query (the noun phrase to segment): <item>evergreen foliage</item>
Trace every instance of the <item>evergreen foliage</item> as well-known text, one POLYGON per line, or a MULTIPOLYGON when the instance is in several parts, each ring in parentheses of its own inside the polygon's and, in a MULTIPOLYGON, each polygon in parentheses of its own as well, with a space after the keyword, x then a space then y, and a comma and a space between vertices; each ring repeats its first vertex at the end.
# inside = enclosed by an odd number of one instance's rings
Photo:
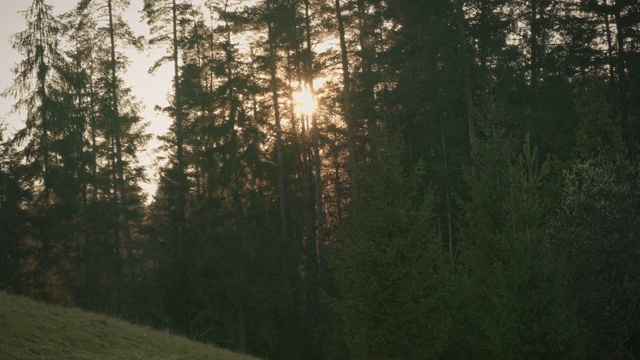
MULTIPOLYGON (((459 260, 460 282, 453 292, 460 312, 456 315, 467 324, 452 344, 461 344, 462 351, 475 351, 478 358, 514 359, 519 358, 581 358, 582 340, 578 332, 577 318, 570 299, 563 272, 562 258, 555 255, 551 245, 551 223, 557 190, 554 183, 553 162, 549 159, 542 161, 538 158, 538 150, 533 148, 527 135, 520 151, 517 150, 516 141, 509 136, 501 125, 504 120, 503 109, 490 98, 481 118, 483 137, 478 143, 477 163, 466 171, 465 180, 469 187, 470 199, 463 203, 464 221, 461 232, 462 248, 459 260), (466 327, 471 323, 474 331, 466 327)), ((461 356, 460 349, 452 349, 454 358, 461 356)))
POLYGON ((443 290, 451 279, 450 268, 435 229, 431 208, 433 203, 432 191, 420 191, 422 170, 419 166, 407 175, 398 161, 398 148, 381 148, 380 156, 363 175, 360 206, 355 217, 346 222, 337 239, 340 245, 335 249, 333 268, 340 291, 336 304, 338 311, 343 316, 345 338, 353 356, 358 359, 377 358, 408 358, 437 357, 447 344, 451 324, 446 312, 446 301, 443 290), (418 194, 425 193, 423 200, 418 194))
POLYGON ((566 257, 567 265, 565 270, 571 280, 570 288, 583 322, 581 328, 587 338, 589 358, 615 357, 632 358, 638 356, 639 330, 636 325, 637 313, 635 309, 640 288, 637 278, 640 254, 636 239, 638 232, 638 212, 636 204, 640 195, 637 164, 625 159, 625 147, 622 139, 620 126, 612 115, 611 107, 604 102, 600 92, 596 90, 587 98, 580 102, 582 119, 578 132, 578 158, 566 168, 563 174, 563 191, 554 228, 556 249, 566 257))
POLYGON ((4 128, 0 156, 0 288, 41 299, 119 315, 261 357, 284 359, 636 358, 640 357, 638 238, 638 163, 640 95, 639 4, 629 0, 531 0, 524 2, 496 0, 263 0, 143 1, 141 10, 150 34, 148 40, 134 34, 122 15, 131 10, 128 0, 80 0, 72 10, 58 16, 45 0, 34 0, 24 13, 26 27, 9 39, 22 58, 12 70, 15 81, 1 94, 16 100, 11 116, 21 116, 25 126, 11 134, 4 128), (149 137, 139 103, 124 80, 130 51, 142 51, 146 44, 166 50, 150 70, 173 66, 166 104, 149 104, 173 121, 167 133, 160 135, 157 190, 147 204, 140 186, 146 175, 138 161, 149 137), (317 108, 300 111, 299 95, 312 99, 317 108))

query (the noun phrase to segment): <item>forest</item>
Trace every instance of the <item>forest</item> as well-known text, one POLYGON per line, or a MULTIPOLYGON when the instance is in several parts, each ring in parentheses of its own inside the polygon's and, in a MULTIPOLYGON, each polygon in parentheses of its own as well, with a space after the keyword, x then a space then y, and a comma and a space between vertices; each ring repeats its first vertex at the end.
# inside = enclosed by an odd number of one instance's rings
POLYGON ((12 134, 0 125, 0 290, 44 301, 108 314, 267 359, 640 359, 640 2, 633 0, 145 0, 140 19, 148 25, 149 37, 136 37, 122 15, 131 10, 129 0, 80 0, 70 12, 54 16, 51 0, 32 0, 25 4, 25 27, 9 39, 22 60, 12 69, 13 83, 1 95, 15 100, 14 111, 23 114, 24 127, 12 134), (139 154, 153 136, 128 83, 124 83, 128 52, 151 48, 167 50, 150 71, 166 66, 173 70, 166 103, 156 107, 172 120, 168 132, 159 137, 157 190, 149 202, 140 185, 146 176, 139 154))

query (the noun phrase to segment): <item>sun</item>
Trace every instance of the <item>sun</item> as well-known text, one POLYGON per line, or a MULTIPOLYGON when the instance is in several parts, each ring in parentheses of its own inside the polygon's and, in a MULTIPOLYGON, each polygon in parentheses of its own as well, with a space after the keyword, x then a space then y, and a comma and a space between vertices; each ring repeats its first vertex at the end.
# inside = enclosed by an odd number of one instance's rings
POLYGON ((298 116, 304 115, 309 116, 313 114, 317 108, 317 104, 314 98, 313 94, 309 88, 305 86, 305 87, 300 90, 293 92, 293 99, 295 103, 295 111, 298 116))

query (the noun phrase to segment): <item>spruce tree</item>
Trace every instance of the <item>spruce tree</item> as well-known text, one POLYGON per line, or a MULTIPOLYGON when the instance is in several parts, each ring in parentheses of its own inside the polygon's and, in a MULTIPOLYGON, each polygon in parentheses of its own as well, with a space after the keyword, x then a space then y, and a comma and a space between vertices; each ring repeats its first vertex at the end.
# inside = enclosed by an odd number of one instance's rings
POLYGON ((538 150, 533 148, 527 136, 520 150, 502 127, 503 114, 495 102, 490 101, 481 120, 485 138, 478 142, 477 171, 467 170, 465 178, 470 190, 470 199, 463 204, 464 222, 461 236, 463 243, 460 257, 462 274, 459 298, 462 305, 458 314, 467 322, 458 335, 463 337, 461 351, 474 351, 478 358, 579 358, 583 356, 575 311, 571 304, 560 258, 554 255, 551 245, 551 224, 556 189, 551 161, 538 159, 538 150))
POLYGON ((26 250, 25 238, 29 231, 29 216, 23 207, 24 203, 30 199, 30 193, 24 183, 21 175, 27 167, 22 163, 13 146, 3 138, 5 127, 0 121, 0 144, 2 148, 0 155, 0 264, 0 288, 16 293, 20 293, 26 290, 23 281, 24 266, 23 262, 27 255, 26 250))
POLYGON ((447 346, 449 331, 445 292, 451 269, 437 233, 431 208, 433 204, 432 191, 421 189, 421 167, 414 169, 407 174, 400 164, 398 147, 381 144, 379 159, 363 172, 359 205, 356 216, 343 223, 337 238, 338 244, 332 253, 332 268, 340 292, 334 303, 344 323, 345 339, 354 358, 412 358, 438 357, 447 346))
POLYGON ((578 111, 581 115, 581 122, 577 130, 578 143, 575 160, 567 166, 562 175, 563 185, 559 210, 554 225, 555 249, 566 258, 566 271, 570 280, 570 288, 582 322, 582 331, 587 340, 588 359, 596 359, 609 357, 624 358, 635 358, 639 355, 640 330, 638 326, 637 301, 640 291, 640 283, 637 279, 640 273, 640 249, 635 238, 640 228, 639 214, 636 205, 640 198, 639 166, 627 159, 626 148, 622 136, 621 125, 614 116, 615 112, 602 95, 604 88, 586 86, 579 94, 578 111))

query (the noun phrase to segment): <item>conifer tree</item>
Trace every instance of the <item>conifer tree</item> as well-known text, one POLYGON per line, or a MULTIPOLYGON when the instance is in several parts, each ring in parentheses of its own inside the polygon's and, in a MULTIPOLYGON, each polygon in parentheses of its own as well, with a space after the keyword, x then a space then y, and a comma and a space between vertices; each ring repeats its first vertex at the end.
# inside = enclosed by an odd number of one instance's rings
POLYGON ((124 22, 121 14, 128 8, 128 1, 104 0, 100 1, 82 1, 66 16, 70 35, 88 39, 82 46, 77 45, 69 52, 75 62, 66 69, 67 92, 74 98, 67 113, 73 114, 82 124, 82 134, 77 135, 86 141, 88 156, 85 176, 91 173, 91 182, 83 191, 92 191, 91 198, 86 194, 85 206, 91 207, 84 216, 91 216, 91 221, 84 224, 92 230, 91 240, 87 244, 87 252, 101 271, 95 272, 87 270, 86 291, 92 288, 97 292, 107 291, 111 302, 107 306, 113 307, 116 312, 125 307, 126 293, 135 288, 132 284, 136 281, 138 266, 135 255, 140 239, 137 235, 140 227, 141 219, 142 191, 137 182, 145 180, 143 170, 137 163, 138 151, 145 146, 148 137, 145 133, 145 126, 138 114, 139 106, 122 80, 122 75, 126 69, 127 58, 122 52, 123 48, 143 49, 141 39, 134 35, 129 25, 124 22), (112 215, 99 218, 98 214, 105 213, 112 215))
POLYGON ((23 207, 24 203, 29 200, 31 194, 24 185, 20 175, 25 170, 25 166, 16 155, 16 151, 10 143, 4 139, 5 126, 0 121, 0 143, 2 147, 0 154, 0 264, 0 288, 16 293, 20 293, 26 289, 23 283, 23 262, 27 254, 26 249, 25 238, 29 231, 29 219, 28 214, 23 207))
POLYGON ((30 6, 23 14, 27 23, 27 29, 12 36, 12 46, 25 58, 12 69, 15 76, 12 85, 1 94, 6 97, 11 96, 19 98, 14 107, 14 111, 26 110, 27 116, 24 129, 17 132, 14 138, 16 142, 28 141, 23 151, 23 156, 34 165, 34 174, 38 180, 42 181, 43 187, 41 193, 42 198, 48 202, 51 194, 51 175, 52 157, 50 143, 55 136, 51 130, 55 123, 55 117, 52 101, 48 95, 48 89, 55 74, 55 67, 63 60, 59 48, 59 38, 60 24, 52 13, 52 6, 47 4, 44 0, 34 0, 30 6))
POLYGON ((554 207, 555 190, 551 160, 541 161, 538 157, 538 150, 532 147, 527 136, 520 151, 502 128, 503 115, 499 106, 491 98, 482 116, 482 129, 485 136, 478 144, 477 174, 467 171, 465 179, 470 189, 470 199, 463 205, 465 222, 462 233, 463 249, 460 257, 463 282, 468 281, 459 297, 463 303, 459 313, 467 323, 458 335, 466 339, 458 349, 463 352, 473 350, 478 358, 581 358, 582 352, 575 310, 572 308, 560 258, 554 256, 551 245, 551 218, 554 207))
POLYGON ((175 143, 175 157, 172 161, 170 174, 173 175, 177 187, 175 192, 176 200, 175 210, 176 239, 179 251, 181 251, 185 236, 188 183, 184 153, 184 117, 182 100, 180 94, 180 50, 184 42, 185 29, 191 22, 189 15, 191 4, 174 0, 166 1, 145 0, 143 12, 147 22, 151 27, 151 33, 155 36, 148 41, 152 45, 167 45, 168 54, 157 60, 151 69, 153 71, 167 62, 173 62, 173 104, 167 109, 174 119, 172 139, 175 143))
POLYGON ((332 253, 332 268, 340 291, 335 305, 344 322, 345 339, 354 358, 414 358, 437 357, 443 352, 448 340, 446 301, 444 295, 450 268, 437 233, 431 208, 433 203, 432 192, 420 190, 422 170, 419 166, 407 175, 399 163, 400 153, 397 146, 381 143, 380 156, 363 174, 361 185, 361 208, 355 217, 345 222, 338 234, 338 244, 332 253))
POLYGON ((640 283, 637 279, 640 272, 640 250, 635 237, 640 228, 636 203, 640 200, 639 170, 637 165, 627 159, 620 123, 614 120, 614 110, 606 101, 603 95, 603 87, 587 87, 581 90, 577 104, 582 119, 577 133, 578 140, 576 158, 562 173, 563 187, 558 214, 554 222, 554 248, 566 258, 566 272, 569 276, 572 295, 583 323, 582 331, 587 341, 588 359, 594 359, 610 357, 633 358, 637 356, 640 342, 640 329, 638 325, 637 300, 640 293, 640 283))
POLYGON ((36 199, 29 210, 32 214, 32 221, 35 225, 35 236, 34 247, 39 249, 36 263, 39 269, 33 272, 34 276, 32 283, 35 288, 30 290, 35 292, 40 298, 52 298, 52 294, 49 280, 54 277, 55 247, 64 245, 58 241, 64 239, 55 230, 65 230, 56 223, 54 218, 57 213, 54 209, 57 199, 56 190, 63 190, 54 185, 56 172, 60 165, 53 143, 59 139, 60 121, 61 114, 56 111, 56 100, 50 96, 50 91, 56 75, 56 69, 63 61, 59 46, 59 38, 60 24, 53 14, 52 6, 47 4, 42 0, 34 0, 23 14, 27 23, 27 28, 11 37, 13 47, 24 57, 12 70, 14 77, 13 84, 1 94, 18 98, 13 108, 15 114, 22 110, 26 111, 25 127, 14 134, 12 144, 20 147, 19 158, 29 164, 29 171, 23 174, 36 199))

